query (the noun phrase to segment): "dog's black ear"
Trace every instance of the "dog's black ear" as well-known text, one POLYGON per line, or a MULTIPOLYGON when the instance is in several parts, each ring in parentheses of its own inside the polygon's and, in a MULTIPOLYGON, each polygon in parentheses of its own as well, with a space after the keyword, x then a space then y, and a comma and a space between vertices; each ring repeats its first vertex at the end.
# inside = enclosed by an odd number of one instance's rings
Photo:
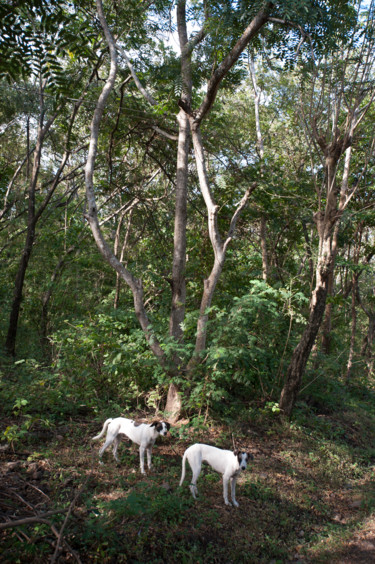
POLYGON ((233 452, 234 455, 237 456, 238 456, 239 452, 238 449, 235 449, 233 452))
POLYGON ((157 421, 155 421, 151 423, 150 426, 151 427, 156 427, 157 426, 159 422, 157 421))
POLYGON ((248 459, 249 460, 254 460, 254 456, 250 453, 249 452, 247 453, 248 459))
POLYGON ((170 430, 171 424, 169 422, 165 422, 168 432, 170 430))

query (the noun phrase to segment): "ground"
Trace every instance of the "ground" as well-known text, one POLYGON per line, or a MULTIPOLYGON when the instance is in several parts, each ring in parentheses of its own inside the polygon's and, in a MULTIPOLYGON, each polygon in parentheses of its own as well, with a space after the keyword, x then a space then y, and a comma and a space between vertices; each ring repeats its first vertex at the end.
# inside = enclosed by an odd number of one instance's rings
POLYGON ((359 465, 355 460, 353 444, 349 452, 339 441, 321 440, 303 433, 300 429, 278 424, 259 426, 250 421, 225 425, 214 423, 195 429, 187 423, 176 427, 167 439, 158 438, 153 457, 154 469, 145 476, 140 475, 137 449, 124 442, 119 446, 120 464, 115 462, 110 451, 105 452, 103 466, 99 466, 97 455, 100 442, 91 443, 91 438, 100 430, 102 422, 78 418, 49 429, 34 427, 26 438, 8 447, 2 443, 0 454, 0 541, 3 548, 3 562, 66 562, 203 563, 258 562, 262 563, 309 562, 363 563, 375 561, 375 522, 371 515, 375 495, 372 466, 367 463, 359 465), (178 485, 181 469, 181 457, 186 447, 197 441, 213 444, 222 448, 231 448, 233 444, 252 453, 255 459, 240 477, 237 486, 238 509, 223 505, 221 477, 207 468, 198 480, 199 500, 193 501, 188 488, 190 472, 181 489, 178 485), (31 521, 1 530, 4 524, 27 518, 31 521))

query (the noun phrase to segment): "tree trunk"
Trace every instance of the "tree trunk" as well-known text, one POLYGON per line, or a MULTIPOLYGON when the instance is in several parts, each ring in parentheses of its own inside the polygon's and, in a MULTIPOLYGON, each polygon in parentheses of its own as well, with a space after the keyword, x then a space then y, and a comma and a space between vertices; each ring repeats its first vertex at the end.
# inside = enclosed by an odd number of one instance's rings
MULTIPOLYGON (((351 148, 353 135, 357 122, 354 116, 352 121, 348 121, 346 125, 347 129, 341 134, 337 127, 333 128, 332 140, 328 143, 316 126, 316 121, 312 118, 312 136, 323 152, 325 168, 324 191, 325 201, 324 212, 320 193, 319 210, 315 215, 315 219, 319 238, 318 259, 316 270, 316 284, 310 303, 310 314, 308 322, 299 343, 293 352, 279 401, 280 408, 284 414, 290 417, 299 391, 303 375, 315 340, 323 320, 330 279, 333 275, 334 264, 337 251, 337 239, 341 216, 349 200, 347 196, 351 157, 351 148), (344 170, 340 190, 336 183, 336 174, 339 161, 345 151, 345 157, 344 170)), ((334 120, 337 126, 336 122, 339 105, 337 105, 334 120)))
POLYGON ((356 299, 356 294, 357 278, 353 273, 352 282, 352 288, 351 311, 351 333, 350 346, 347 364, 345 379, 346 384, 348 385, 350 381, 351 373, 353 362, 355 344, 356 328, 357 322, 356 299))
POLYGON ((317 335, 322 321, 325 309, 327 293, 327 277, 323 277, 315 289, 313 293, 309 319, 306 327, 298 344, 293 352, 291 361, 288 368, 284 386, 280 398, 279 405, 283 413, 289 417, 291 415, 300 387, 304 371, 317 335))
POLYGON ((265 216, 262 214, 261 218, 260 227, 260 236, 262 256, 262 278, 266 283, 268 279, 268 256, 267 252, 266 233, 266 229, 267 225, 265 216))
POLYGON ((171 309, 169 331, 170 335, 180 342, 183 335, 181 325, 184 320, 185 315, 186 293, 185 267, 186 265, 186 236, 187 214, 187 195, 188 173, 188 160, 190 141, 189 123, 188 118, 183 110, 180 110, 178 117, 179 128, 177 162, 176 193, 174 235, 173 261, 172 268, 172 294, 171 309))
MULTIPOLYGON (((181 325, 185 316, 186 290, 185 270, 186 264, 186 237, 187 215, 188 167, 190 144, 190 129, 188 116, 181 108, 177 117, 179 127, 177 153, 176 190, 174 232, 174 239, 172 273, 172 295, 169 334, 180 343, 183 335, 181 325)), ((176 11, 181 60, 181 68, 182 88, 181 99, 186 106, 191 107, 192 95, 192 82, 191 55, 192 49, 189 45, 186 21, 186 0, 178 0, 176 11)), ((178 363, 177 357, 174 364, 178 363)))
POLYGON ((361 356, 364 357, 367 367, 368 376, 371 377, 374 375, 374 362, 375 356, 374 352, 375 334, 375 312, 369 308, 365 309, 362 305, 362 308, 365 312, 368 318, 368 325, 367 334, 364 340, 361 350, 361 356))
POLYGON ((142 281, 134 277, 119 261, 105 240, 100 227, 94 189, 94 171, 97 152, 100 124, 108 98, 114 87, 117 74, 117 58, 116 45, 106 21, 101 0, 96 0, 97 13, 109 47, 110 59, 110 69, 108 77, 99 96, 91 123, 88 156, 85 168, 85 180, 87 203, 87 213, 85 217, 89 223, 96 244, 103 257, 122 278, 132 291, 134 303, 135 314, 151 349, 163 367, 168 368, 165 354, 154 332, 146 311, 143 299, 143 288, 142 281))
MULTIPOLYGON (((188 116, 181 108, 177 117, 179 129, 177 153, 176 188, 173 257, 171 287, 172 293, 169 333, 177 342, 182 342, 183 338, 182 324, 185 317, 186 293, 186 280, 185 276, 186 258, 187 195, 188 187, 188 164, 190 145, 190 128, 188 116)), ((186 22, 186 0, 179 0, 177 4, 177 20, 179 40, 181 55, 182 99, 184 104, 190 107, 192 99, 191 51, 188 47, 188 38, 186 22)), ((172 381, 169 387, 165 410, 171 422, 177 420, 181 411, 181 401, 178 386, 172 381)), ((177 374, 178 368, 181 363, 179 356, 175 354, 173 360, 174 375, 177 374)))
MULTIPOLYGON (((125 235, 124 240, 122 245, 119 259, 121 263, 123 263, 125 252, 129 243, 131 223, 132 219, 132 215, 134 210, 133 205, 129 210, 129 216, 125 235)), ((118 309, 120 294, 121 282, 121 278, 120 274, 116 271, 116 283, 115 290, 114 309, 118 309)), ((118 227, 116 233, 116 237, 114 251, 115 255, 117 255, 120 238, 120 231, 126 211, 121 216, 118 227)))
POLYGON ((28 195, 28 221, 26 238, 24 247, 16 275, 15 283, 7 336, 5 346, 6 350, 9 355, 15 356, 15 350, 19 316, 23 292, 24 281, 26 272, 32 251, 35 235, 35 225, 36 221, 35 208, 35 194, 40 166, 42 148, 45 132, 43 125, 43 111, 42 109, 38 129, 38 135, 34 155, 32 175, 29 186, 28 195))
POLYGON ((368 374, 370 376, 374 376, 374 362, 375 356, 374 352, 375 332, 375 314, 373 311, 372 314, 369 318, 369 323, 367 337, 367 349, 366 353, 368 374))

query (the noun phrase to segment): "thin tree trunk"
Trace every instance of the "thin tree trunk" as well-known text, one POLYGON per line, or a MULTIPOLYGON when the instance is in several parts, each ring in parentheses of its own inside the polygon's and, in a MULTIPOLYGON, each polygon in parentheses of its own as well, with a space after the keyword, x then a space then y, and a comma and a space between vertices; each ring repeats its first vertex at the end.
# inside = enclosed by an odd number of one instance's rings
MULTIPOLYGON (((132 216, 134 208, 133 207, 130 209, 129 216, 126 231, 123 243, 121 250, 119 259, 122 264, 124 260, 125 250, 127 249, 129 241, 132 216)), ((119 302, 121 283, 121 278, 120 274, 116 271, 116 285, 115 290, 114 309, 118 309, 119 302)), ((126 212, 125 212, 120 219, 119 224, 116 235, 116 238, 120 236, 120 229, 124 217, 126 212)), ((114 253, 117 254, 117 248, 118 243, 115 244, 114 253)))
MULTIPOLYGON (((368 375, 369 377, 373 376, 375 355, 374 353, 375 333, 375 311, 369 307, 365 307, 361 299, 359 292, 358 285, 357 288, 357 299, 360 304, 362 309, 366 315, 368 319, 368 325, 367 334, 364 340, 361 350, 361 356, 364 357, 367 367, 368 375)), ((375 297, 375 289, 373 289, 373 294, 375 297)))
POLYGON ((117 74, 117 60, 116 45, 106 21, 101 0, 96 0, 97 12, 109 48, 110 58, 110 69, 108 77, 96 104, 91 125, 91 131, 87 162, 85 168, 85 179, 87 203, 87 212, 86 216, 98 248, 103 257, 121 277, 131 289, 133 295, 135 314, 151 349, 163 367, 167 368, 167 364, 165 354, 158 340, 155 335, 145 309, 143 298, 143 288, 142 281, 134 277, 119 261, 103 237, 98 218, 93 179, 98 143, 100 124, 108 98, 114 87, 117 74))
MULTIPOLYGON (((264 148, 262 133, 260 125, 260 98, 261 94, 258 88, 253 57, 249 55, 249 70, 253 84, 254 94, 254 100, 255 118, 257 142, 257 146, 261 167, 261 174, 263 177, 263 170, 264 148)), ((267 225, 266 217, 262 213, 260 221, 260 237, 262 260, 262 278, 266 283, 268 279, 268 259, 266 235, 267 225)))
POLYGON ((347 385, 350 383, 351 371, 352 370, 354 353, 357 322, 356 299, 356 293, 357 279, 354 273, 353 275, 352 280, 352 286, 351 309, 351 335, 349 352, 345 377, 345 381, 347 385))
POLYGON ((367 343, 366 360, 368 372, 369 377, 374 375, 374 365, 375 355, 374 351, 375 335, 375 314, 373 311, 372 314, 369 318, 369 322, 367 336, 367 343))
POLYGON ((267 225, 265 216, 262 213, 260 224, 260 239, 261 243, 262 261, 262 278, 266 283, 268 279, 268 259, 267 248, 266 233, 266 229, 267 225))
POLYGON ((280 408, 285 415, 290 416, 292 412, 301 384, 303 374, 322 321, 325 309, 328 287, 329 265, 322 265, 318 273, 318 281, 312 295, 310 313, 306 327, 298 344, 294 350, 292 356, 287 372, 284 385, 279 402, 280 408))
POLYGON ((48 336, 48 321, 49 305, 56 283, 62 272, 67 260, 69 256, 79 248, 78 243, 65 251, 64 256, 60 259, 55 268, 51 276, 48 289, 44 293, 42 297, 42 306, 40 326, 40 332, 42 345, 45 352, 47 353, 49 345, 48 336))
POLYGON ((34 153, 33 168, 28 193, 28 221, 26 238, 20 262, 18 268, 15 281, 13 298, 5 347, 8 354, 14 356, 15 354, 16 339, 18 327, 18 323, 25 276, 32 251, 35 235, 35 195, 40 166, 43 141, 46 133, 43 123, 44 111, 41 106, 41 113, 39 121, 37 141, 34 153))
MULTIPOLYGON (((345 175, 341 185, 339 210, 337 207, 337 192, 335 184, 335 178, 337 165, 343 150, 347 149, 351 142, 351 136, 345 136, 340 139, 335 139, 331 144, 322 146, 325 155, 326 171, 326 191, 327 195, 324 213, 321 211, 316 214, 316 221, 319 240, 318 262, 316 272, 316 285, 310 303, 310 316, 300 341, 293 352, 286 376, 284 386, 281 393, 279 403, 281 410, 286 416, 290 417, 299 392, 304 372, 314 343, 323 320, 329 287, 329 280, 333 270, 336 252, 333 242, 334 231, 336 231, 346 202, 347 183, 345 181, 345 175)), ((346 163, 349 168, 350 158, 346 163)))

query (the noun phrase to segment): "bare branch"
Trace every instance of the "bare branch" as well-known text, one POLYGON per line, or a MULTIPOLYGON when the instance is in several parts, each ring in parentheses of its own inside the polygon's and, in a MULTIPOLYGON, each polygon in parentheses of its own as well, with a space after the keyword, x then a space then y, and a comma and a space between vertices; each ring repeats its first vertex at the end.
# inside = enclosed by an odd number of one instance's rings
POLYGON ((121 46, 116 43, 116 47, 121 55, 125 60, 130 71, 134 81, 138 89, 147 101, 147 102, 153 106, 157 105, 157 102, 148 91, 144 88, 135 71, 133 66, 130 61, 125 51, 121 46))
POLYGON ((17 527, 22 525, 27 524, 38 522, 46 522, 46 517, 48 517, 60 513, 66 513, 68 509, 62 509, 50 511, 30 517, 27 517, 13 521, 9 521, 5 523, 0 523, 0 530, 17 527))

